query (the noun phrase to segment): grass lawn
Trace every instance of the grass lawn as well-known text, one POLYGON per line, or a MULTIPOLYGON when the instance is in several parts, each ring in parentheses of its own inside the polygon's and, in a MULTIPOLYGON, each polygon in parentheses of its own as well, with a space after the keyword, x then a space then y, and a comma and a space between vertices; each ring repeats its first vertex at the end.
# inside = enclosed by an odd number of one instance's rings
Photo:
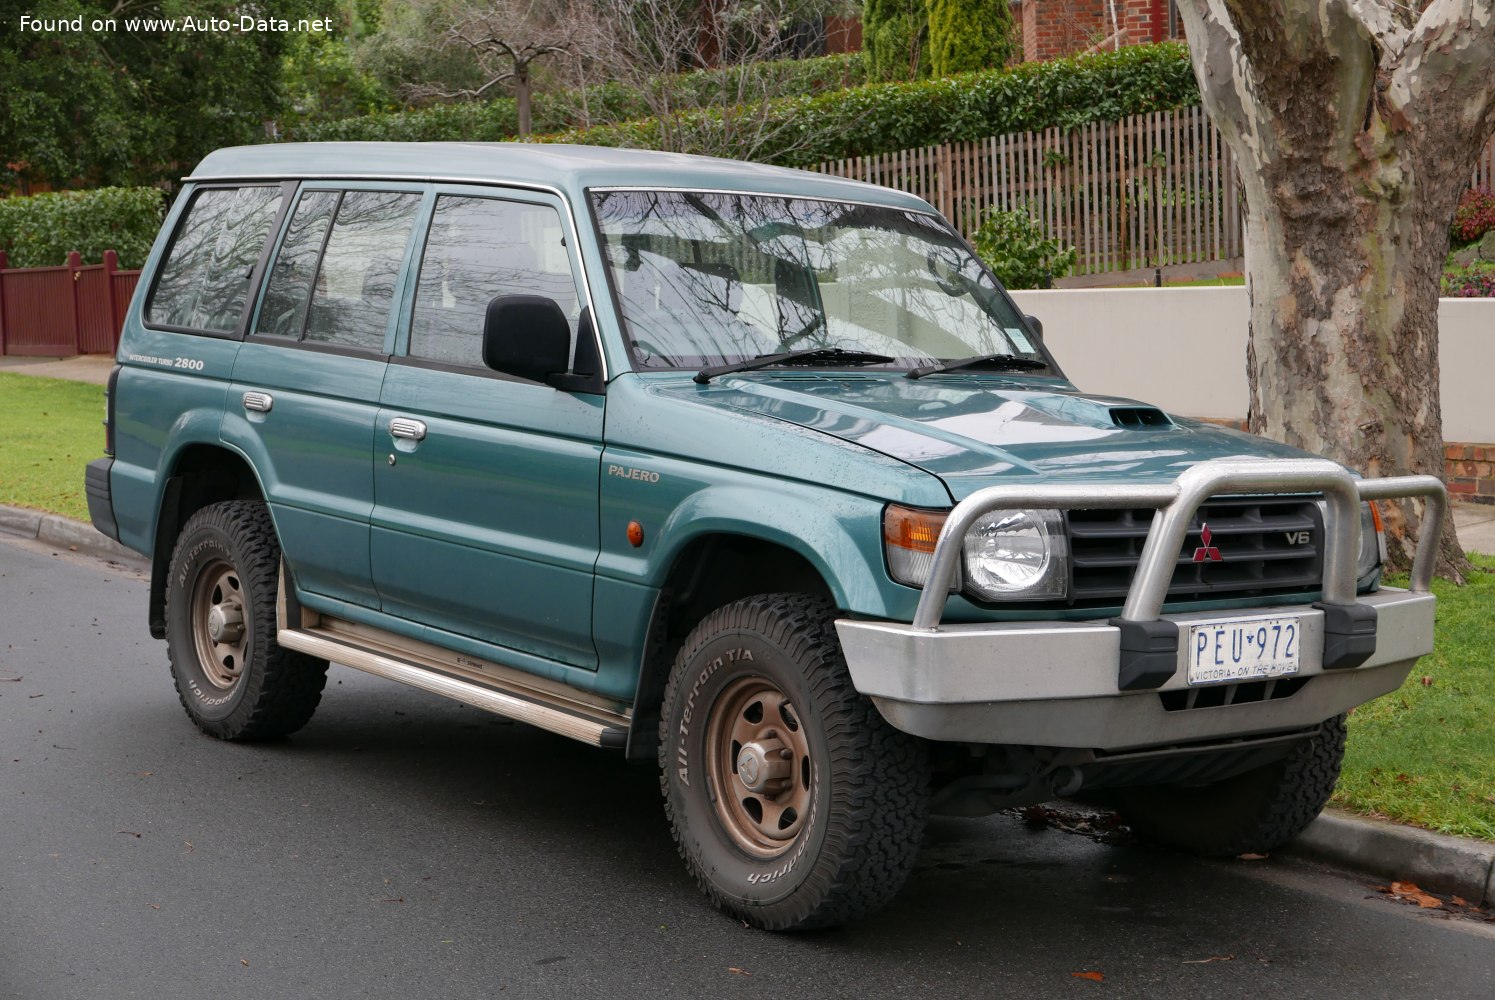
MULTIPOLYGON (((1354 710, 1349 719, 1349 746, 1335 804, 1356 812, 1386 817, 1436 830, 1495 841, 1495 556, 1474 556, 1481 570, 1464 589, 1435 582, 1439 602, 1435 653, 1421 661, 1400 690, 1354 710)), ((83 484, 84 464, 103 454, 103 389, 99 386, 0 372, 0 503, 33 508, 88 520, 83 484)))
POLYGON ((1463 589, 1435 580, 1434 588, 1439 600, 1434 654, 1421 660, 1401 689, 1353 710, 1349 720, 1349 739, 1344 771, 1334 803, 1356 812, 1386 817, 1443 832, 1495 841, 1495 556, 1472 556, 1480 569, 1463 589))
POLYGON ((104 389, 100 386, 0 371, 0 504, 33 508, 88 521, 83 471, 88 462, 104 455, 104 389))

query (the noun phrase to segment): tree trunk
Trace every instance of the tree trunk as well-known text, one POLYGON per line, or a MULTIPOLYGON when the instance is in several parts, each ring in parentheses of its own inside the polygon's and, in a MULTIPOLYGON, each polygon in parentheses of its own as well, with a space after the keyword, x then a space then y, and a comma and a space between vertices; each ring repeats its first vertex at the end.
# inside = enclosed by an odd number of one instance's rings
POLYGON ((526 139, 532 131, 531 86, 527 62, 515 65, 515 88, 518 124, 518 135, 521 140, 526 139))
MULTIPOLYGON (((1369 476, 1444 474, 1438 362, 1438 298, 1452 210, 1495 123, 1495 27, 1490 0, 1436 0, 1423 11, 1379 0, 1187 0, 1180 4, 1204 103, 1237 159, 1247 206, 1249 429, 1330 458, 1369 476)), ((1394 564, 1407 565, 1414 549, 1416 503, 1403 501, 1381 504, 1394 564)), ((1460 582, 1469 568, 1449 522, 1440 541, 1438 572, 1460 582)))

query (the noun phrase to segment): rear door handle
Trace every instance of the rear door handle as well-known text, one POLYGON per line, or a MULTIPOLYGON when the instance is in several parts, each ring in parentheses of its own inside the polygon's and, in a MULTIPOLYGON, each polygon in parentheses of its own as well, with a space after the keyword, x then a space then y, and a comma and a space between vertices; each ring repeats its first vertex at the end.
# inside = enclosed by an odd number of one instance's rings
POLYGON ((428 429, 424 422, 416 419, 401 417, 396 417, 390 421, 389 430, 393 438, 415 441, 422 441, 425 437, 428 429))
POLYGON ((273 404, 273 397, 267 393, 255 391, 244 392, 242 400, 244 410, 264 413, 271 411, 273 404))

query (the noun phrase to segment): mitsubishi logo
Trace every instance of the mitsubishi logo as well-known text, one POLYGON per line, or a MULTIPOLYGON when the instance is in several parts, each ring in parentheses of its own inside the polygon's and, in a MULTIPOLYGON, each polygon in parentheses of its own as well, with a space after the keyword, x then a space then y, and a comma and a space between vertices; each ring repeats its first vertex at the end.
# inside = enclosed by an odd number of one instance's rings
POLYGON ((1223 562, 1223 558, 1218 547, 1211 545, 1213 534, 1206 523, 1202 525, 1200 534, 1202 545, 1195 550, 1193 557, 1193 563, 1214 562, 1223 562))

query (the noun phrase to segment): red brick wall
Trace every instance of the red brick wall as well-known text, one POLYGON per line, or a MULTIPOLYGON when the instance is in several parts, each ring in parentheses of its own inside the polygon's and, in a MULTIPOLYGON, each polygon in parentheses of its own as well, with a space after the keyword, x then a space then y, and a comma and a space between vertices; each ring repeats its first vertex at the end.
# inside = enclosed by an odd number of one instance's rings
POLYGON ((1446 443, 1445 448, 1446 483, 1453 499, 1475 500, 1486 503, 1495 503, 1495 444, 1446 443))
MULTIPOLYGON (((1024 59, 1028 61, 1043 61, 1084 52, 1102 45, 1109 50, 1114 44, 1109 0, 1021 0, 1020 26, 1024 59)), ((1124 34, 1120 41, 1122 45, 1143 44, 1168 38, 1168 0, 1116 0, 1116 29, 1124 34)))

